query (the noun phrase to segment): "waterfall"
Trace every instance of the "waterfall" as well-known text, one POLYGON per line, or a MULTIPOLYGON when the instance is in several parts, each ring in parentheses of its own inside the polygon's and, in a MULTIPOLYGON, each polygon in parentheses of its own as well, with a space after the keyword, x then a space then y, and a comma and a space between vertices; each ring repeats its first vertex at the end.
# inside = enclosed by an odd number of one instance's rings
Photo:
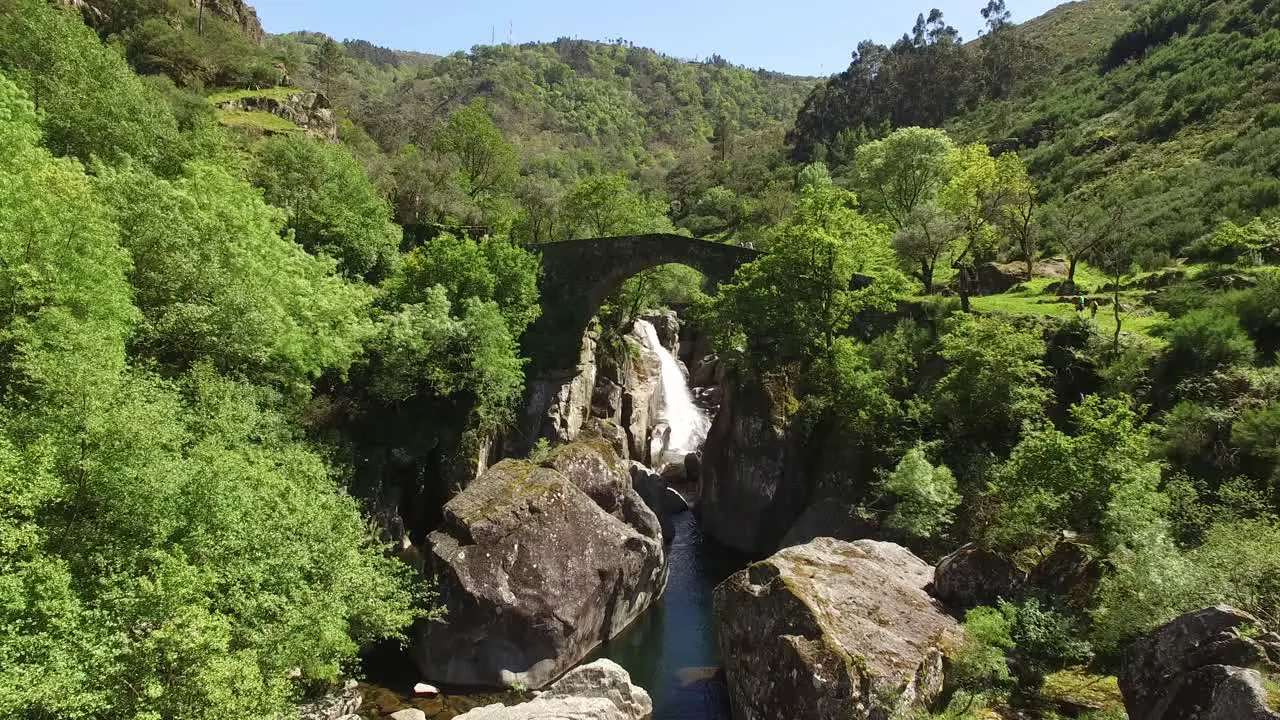
POLYGON ((677 359, 661 342, 653 325, 646 320, 637 320, 635 324, 646 344, 659 357, 661 370, 662 405, 657 420, 666 423, 670 430, 670 437, 661 458, 654 458, 654 466, 660 470, 669 463, 681 461, 685 455, 699 449, 705 440, 711 424, 708 414, 695 404, 684 373, 677 359))

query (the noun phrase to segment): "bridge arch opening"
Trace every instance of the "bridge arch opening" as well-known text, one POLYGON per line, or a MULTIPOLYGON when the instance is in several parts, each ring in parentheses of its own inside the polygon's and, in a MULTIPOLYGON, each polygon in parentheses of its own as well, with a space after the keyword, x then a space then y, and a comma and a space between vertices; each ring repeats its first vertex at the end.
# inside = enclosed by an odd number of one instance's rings
POLYGON ((540 374, 566 372, 576 366, 584 334, 605 301, 622 287, 625 281, 647 270, 672 265, 687 267, 705 276, 707 286, 714 286, 731 279, 737 268, 756 259, 760 253, 753 249, 671 234, 642 235, 555 242, 538 246, 543 265, 542 294, 542 317, 526 332, 524 343, 525 356, 530 358, 533 372, 540 374))

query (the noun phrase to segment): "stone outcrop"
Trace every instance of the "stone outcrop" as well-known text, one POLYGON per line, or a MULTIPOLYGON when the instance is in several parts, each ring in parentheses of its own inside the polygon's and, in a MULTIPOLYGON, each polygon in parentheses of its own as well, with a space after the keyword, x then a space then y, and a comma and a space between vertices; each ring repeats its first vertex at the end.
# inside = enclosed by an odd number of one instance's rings
POLYGON ((1027 578, 1027 585, 1036 592, 1056 604, 1078 611, 1083 611, 1090 606, 1107 569, 1106 560, 1097 556, 1088 546, 1071 540, 1062 540, 1055 546, 1054 550, 1033 568, 1027 578))
POLYGON ((524 413, 520 425, 520 441, 524 446, 508 448, 509 454, 523 457, 538 438, 547 438, 553 445, 576 441, 591 413, 597 374, 597 332, 591 331, 583 336, 576 366, 566 372, 547 371, 529 379, 524 413))
POLYGON ((817 500, 809 505, 794 522, 778 545, 779 549, 808 543, 819 537, 827 537, 850 542, 875 536, 878 530, 874 524, 861 517, 853 505, 837 498, 828 497, 817 500))
POLYGON ((445 685, 471 687, 542 687, 574 665, 598 644, 620 632, 662 592, 666 578, 665 554, 657 518, 633 490, 625 466, 602 444, 562 448, 542 467, 516 460, 501 461, 445 505, 443 526, 429 536, 428 566, 438 581, 445 617, 419 623, 414 657, 426 680, 445 685))
POLYGON ((328 695, 299 706, 298 720, 342 720, 355 714, 362 704, 362 696, 356 689, 349 687, 340 692, 328 695))
POLYGON ((326 96, 322 93, 306 91, 299 91, 282 98, 267 96, 251 96, 221 103, 217 106, 224 110, 234 110, 250 112, 267 112, 287 120, 306 131, 309 135, 335 143, 339 141, 337 120, 326 96))
POLYGON ((532 701, 512 706, 497 704, 475 709, 458 716, 458 720, 647 720, 652 717, 653 706, 649 695, 641 688, 632 684, 629 674, 614 662, 602 659, 571 671, 532 701))
POLYGON ((1025 575, 1008 559, 970 543, 941 559, 936 566, 933 582, 933 595, 953 610, 966 610, 982 605, 994 605, 999 599, 1013 599, 1025 579, 1025 575))
POLYGON ((955 639, 957 624, 923 590, 933 577, 933 568, 899 545, 866 540, 850 543, 821 537, 807 544, 788 548, 733 575, 717 588, 713 601, 734 718, 738 720, 824 720, 828 718, 886 720, 899 708, 929 704, 942 689, 942 645, 955 639))
POLYGON ((1137 641, 1127 650, 1119 676, 1119 685, 1131 720, 1280 720, 1280 713, 1267 707, 1267 693, 1258 669, 1273 673, 1280 658, 1280 637, 1273 633, 1263 635, 1261 623, 1249 614, 1227 607, 1217 606, 1186 614, 1151 632, 1137 641))
POLYGON ((204 12, 231 22, 239 27, 244 34, 256 43, 261 43, 266 36, 255 9, 243 0, 190 0, 191 6, 199 8, 202 4, 204 12))
POLYGON ((669 542, 674 539, 674 525, 671 518, 672 514, 668 499, 669 487, 662 477, 647 466, 636 461, 630 461, 628 468, 632 487, 656 516, 660 524, 664 541, 669 542))
POLYGON ((807 489, 798 467, 796 443, 785 423, 786 389, 768 389, 755 382, 730 378, 726 383, 723 403, 710 429, 701 461, 701 487, 699 511, 704 531, 720 543, 744 552, 760 554, 772 552, 805 506, 807 489))
POLYGON ((652 312, 639 317, 653 325, 661 345, 678 357, 680 346, 680 339, 681 323, 676 313, 670 309, 658 312, 652 312))
POLYGON ((624 352, 609 365, 610 379, 620 386, 622 395, 621 426, 627 434, 631 458, 649 464, 648 450, 651 430, 659 412, 662 394, 661 379, 661 363, 658 355, 646 346, 638 331, 634 329, 624 339, 624 352))

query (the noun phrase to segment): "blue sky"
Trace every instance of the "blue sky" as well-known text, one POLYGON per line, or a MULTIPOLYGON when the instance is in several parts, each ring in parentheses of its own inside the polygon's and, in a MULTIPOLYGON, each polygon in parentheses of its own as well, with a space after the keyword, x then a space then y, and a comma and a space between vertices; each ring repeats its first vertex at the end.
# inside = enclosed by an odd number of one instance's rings
MULTIPOLYGON (((676 57, 698 60, 716 53, 737 64, 803 75, 830 74, 844 69, 857 42, 867 38, 889 43, 910 28, 919 12, 938 6, 967 39, 975 37, 982 22, 979 12, 986 0, 920 0, 920 4, 891 0, 643 0, 413 0, 252 0, 268 33, 302 30, 320 31, 340 39, 361 39, 397 49, 444 54, 492 41, 504 42, 510 33, 515 42, 546 41, 565 36, 594 40, 622 38, 676 57)), ((1015 20, 1030 19, 1058 4, 1057 0, 1006 0, 1015 20)))

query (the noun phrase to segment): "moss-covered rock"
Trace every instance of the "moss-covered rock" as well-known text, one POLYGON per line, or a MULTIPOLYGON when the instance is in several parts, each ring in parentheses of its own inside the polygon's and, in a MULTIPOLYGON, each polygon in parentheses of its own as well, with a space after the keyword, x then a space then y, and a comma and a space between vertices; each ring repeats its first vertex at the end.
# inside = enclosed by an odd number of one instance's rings
POLYGON ((836 718, 885 720, 902 707, 927 705, 942 689, 942 647, 959 633, 957 625, 923 590, 932 579, 934 569, 899 545, 863 540, 854 544, 820 537, 807 544, 790 547, 735 574, 716 589, 715 612, 734 717, 740 720, 771 720, 784 717, 796 720, 836 718))
POLYGON ((666 578, 665 556, 658 521, 631 488, 629 478, 608 445, 579 444, 560 449, 547 463, 563 467, 574 479, 552 467, 541 467, 526 461, 506 460, 492 467, 445 506, 443 526, 429 537, 428 568, 437 579, 447 615, 441 620, 420 623, 414 657, 425 678, 442 685, 479 688, 542 687, 566 671, 604 640, 618 634, 663 591, 666 578))

